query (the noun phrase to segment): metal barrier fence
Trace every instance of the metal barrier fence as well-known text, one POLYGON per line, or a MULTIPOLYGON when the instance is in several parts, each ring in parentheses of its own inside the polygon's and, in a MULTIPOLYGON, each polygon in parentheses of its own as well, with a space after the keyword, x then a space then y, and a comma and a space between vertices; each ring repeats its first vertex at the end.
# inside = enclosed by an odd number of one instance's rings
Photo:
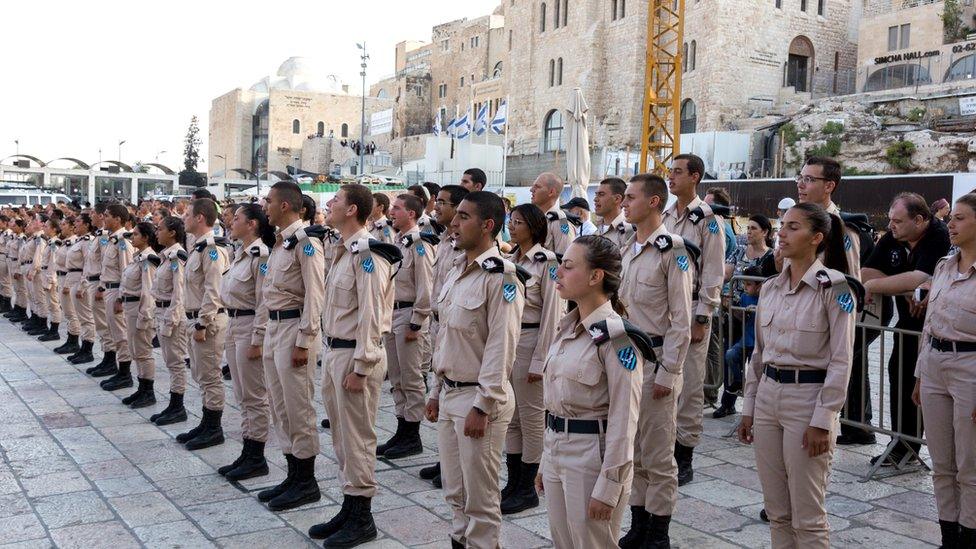
MULTIPOLYGON (((910 347, 916 344, 920 353, 924 345, 921 333, 882 325, 881 310, 879 306, 866 308, 859 316, 852 360, 852 374, 849 384, 848 397, 840 419, 842 425, 876 434, 889 436, 891 440, 879 458, 861 478, 861 482, 917 471, 928 466, 919 454, 919 448, 927 443, 922 435, 921 410, 910 401, 915 382, 914 374, 916 353, 910 347), (883 463, 894 453, 901 458, 892 467, 881 470, 883 463), (906 416, 906 403, 915 414, 906 416), (891 411, 896 410, 892 419, 891 411)), ((723 293, 723 304, 717 318, 712 319, 717 325, 719 352, 709 354, 710 363, 707 367, 705 390, 728 390, 725 380, 727 371, 725 355, 743 335, 746 322, 754 320, 755 306, 743 307, 732 303, 732 297, 741 282, 763 282, 763 277, 734 276, 727 286, 732 293, 723 293)), ((751 351, 743 346, 740 355, 743 368, 742 385, 729 391, 740 399, 744 390, 744 371, 748 368, 751 351)), ((739 420, 737 419, 727 438, 735 435, 739 420)))

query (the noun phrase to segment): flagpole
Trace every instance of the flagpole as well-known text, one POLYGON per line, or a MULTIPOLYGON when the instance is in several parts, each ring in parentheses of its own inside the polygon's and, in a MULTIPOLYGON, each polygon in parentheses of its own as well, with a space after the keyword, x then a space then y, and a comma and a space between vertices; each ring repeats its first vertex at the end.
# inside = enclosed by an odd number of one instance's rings
POLYGON ((508 134, 508 125, 507 120, 509 116, 509 96, 506 94, 505 103, 505 116, 504 135, 503 144, 502 167, 502 184, 503 194, 507 184, 507 156, 508 134))

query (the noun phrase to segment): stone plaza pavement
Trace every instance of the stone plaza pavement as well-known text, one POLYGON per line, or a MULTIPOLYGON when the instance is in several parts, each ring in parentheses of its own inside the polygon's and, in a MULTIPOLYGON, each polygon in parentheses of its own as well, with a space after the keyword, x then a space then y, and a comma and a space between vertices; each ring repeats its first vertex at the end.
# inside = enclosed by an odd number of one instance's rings
MULTIPOLYGON (((239 414, 227 381, 228 404, 223 423, 229 440, 223 445, 190 453, 174 441, 175 435, 197 424, 201 405, 195 384, 187 392, 187 408, 194 414, 187 423, 158 428, 145 419, 167 404, 168 385, 166 368, 157 367, 157 406, 132 411, 119 402, 131 389, 108 394, 78 368, 49 351, 60 342, 41 344, 0 318, 0 546, 7 547, 295 547, 320 545, 306 536, 307 527, 331 517, 338 509, 337 469, 328 431, 321 431, 322 453, 315 466, 324 497, 319 503, 288 512, 272 513, 256 500, 256 491, 282 480, 284 459, 271 442, 267 453, 272 464, 272 475, 231 485, 216 473, 217 468, 232 461, 240 452, 239 414)), ((674 547, 768 547, 768 527, 757 519, 763 504, 752 449, 725 437, 732 425, 730 417, 720 421, 706 418, 706 435, 695 457, 696 481, 680 489, 681 497, 671 530, 674 547)), ((926 547, 939 542, 931 477, 925 472, 860 483, 869 456, 880 452, 881 446, 837 450, 828 499, 834 547, 926 547)), ((372 504, 380 538, 364 548, 449 547, 449 510, 439 491, 417 477, 417 469, 436 461, 436 432, 426 423, 422 431, 426 452, 411 459, 378 463, 379 494, 372 504)), ((502 531, 502 547, 524 549, 551 546, 544 506, 506 519, 502 531)), ((396 425, 391 397, 385 394, 379 415, 380 439, 385 439, 396 425)))

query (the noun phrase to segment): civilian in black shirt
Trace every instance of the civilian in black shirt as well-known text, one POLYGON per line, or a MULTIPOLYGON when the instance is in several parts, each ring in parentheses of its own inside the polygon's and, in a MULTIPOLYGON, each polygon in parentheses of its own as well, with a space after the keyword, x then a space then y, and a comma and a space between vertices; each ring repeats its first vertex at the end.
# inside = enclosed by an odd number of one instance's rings
MULTIPOLYGON (((923 328, 925 300, 917 303, 910 295, 922 284, 929 281, 939 260, 947 254, 951 245, 946 225, 933 217, 924 198, 914 193, 901 193, 894 198, 889 211, 889 232, 881 238, 862 269, 863 281, 867 292, 887 296, 894 296, 898 315, 896 328, 920 332, 923 328)), ((915 366, 919 349, 919 336, 895 334, 892 352, 888 365, 890 389, 890 417, 893 431, 921 438, 922 428, 917 409, 911 398, 915 366)), ((916 443, 903 442, 895 447, 883 465, 893 465, 904 459, 909 447, 917 453, 920 446, 916 443)), ((878 461, 879 456, 872 459, 872 465, 878 461)))

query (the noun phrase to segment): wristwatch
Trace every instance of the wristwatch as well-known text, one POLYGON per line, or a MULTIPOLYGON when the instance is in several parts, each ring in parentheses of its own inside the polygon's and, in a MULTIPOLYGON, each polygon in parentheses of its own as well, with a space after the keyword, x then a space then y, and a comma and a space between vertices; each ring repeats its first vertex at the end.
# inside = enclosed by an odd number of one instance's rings
POLYGON ((194 329, 198 331, 201 331, 206 329, 206 326, 205 326, 198 323, 196 325, 195 323, 194 329))
POLYGON ((414 332, 419 331, 421 330, 422 326, 418 324, 411 323, 410 325, 409 323, 409 329, 414 332))
POLYGON ((704 315, 695 315, 694 319, 697 324, 703 325, 707 324, 709 319, 708 316, 704 315))

